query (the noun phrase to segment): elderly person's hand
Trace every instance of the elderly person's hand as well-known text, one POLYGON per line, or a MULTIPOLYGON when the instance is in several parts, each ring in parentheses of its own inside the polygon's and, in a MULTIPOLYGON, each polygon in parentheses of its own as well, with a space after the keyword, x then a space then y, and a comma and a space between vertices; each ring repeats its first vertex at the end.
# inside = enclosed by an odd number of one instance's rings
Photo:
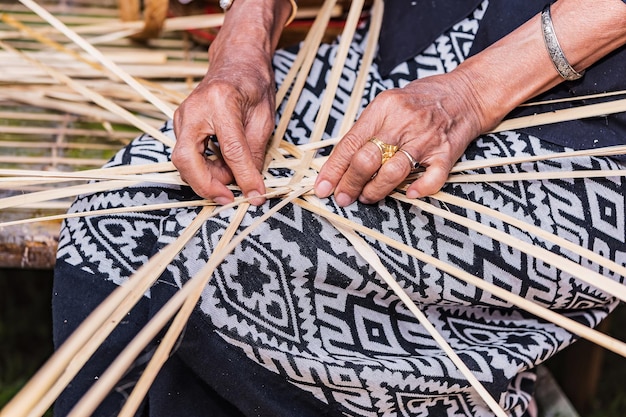
MULTIPOLYGON (((321 197, 335 196, 338 205, 345 206, 358 199, 366 204, 379 201, 405 180, 411 168, 411 159, 416 160, 426 171, 408 187, 406 194, 408 198, 417 198, 435 193, 443 186, 453 165, 473 139, 493 128, 515 107, 563 81, 549 55, 542 35, 540 17, 536 15, 522 26, 478 54, 466 60, 450 73, 413 82, 403 88, 385 92, 372 101, 353 127, 337 146, 319 173, 315 186, 316 194, 321 197), (369 140, 373 137, 402 149, 381 166, 381 149, 369 140)), ((600 0, 593 2, 582 0, 569 0, 552 3, 552 12, 563 52, 575 70, 581 71, 626 42, 626 7, 623 1, 611 0, 600 0)))
POLYGON ((284 0, 253 0, 245 2, 235 2, 226 15, 224 25, 209 50, 209 68, 203 80, 177 110, 174 116, 174 128, 177 140, 171 159, 184 180, 201 196, 225 204, 233 200, 233 193, 225 186, 235 181, 245 196, 250 197, 253 204, 262 204, 265 198, 253 198, 266 192, 261 172, 267 143, 275 123, 275 93, 274 78, 271 61, 280 33, 291 10, 291 4, 284 0), (220 154, 215 162, 204 157, 207 138, 213 135, 218 138, 220 154))
POLYGON ((364 203, 372 203, 382 199, 407 178, 415 162, 425 168, 423 175, 411 185, 406 195, 413 198, 434 193, 443 185, 452 167, 471 141, 484 129, 479 102, 472 100, 475 95, 463 78, 453 74, 448 74, 415 81, 400 89, 387 90, 375 98, 352 128, 338 144, 320 172, 316 185, 316 194, 323 198, 334 192, 337 203, 341 206, 349 205, 357 199, 364 203), (376 138, 384 143, 397 146, 399 150, 382 165, 382 151, 370 138, 376 138))

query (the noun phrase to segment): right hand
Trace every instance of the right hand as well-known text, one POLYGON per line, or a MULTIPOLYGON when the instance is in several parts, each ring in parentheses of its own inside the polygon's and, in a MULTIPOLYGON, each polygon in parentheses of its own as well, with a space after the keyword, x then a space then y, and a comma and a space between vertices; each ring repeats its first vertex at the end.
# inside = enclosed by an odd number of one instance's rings
MULTIPOLYGON (((227 185, 236 182, 244 196, 251 198, 250 202, 258 206, 266 200, 259 195, 266 193, 262 173, 267 143, 275 125, 275 87, 273 70, 271 64, 273 49, 259 34, 259 28, 237 17, 236 2, 228 13, 236 24, 224 25, 211 45, 209 51, 210 66, 204 78, 174 113, 174 129, 177 139, 172 155, 172 160, 183 180, 189 184, 198 195, 213 200, 219 204, 226 204, 234 200, 234 195, 227 185), (216 135, 221 153, 213 162, 204 156, 206 139, 212 135, 216 135)), ((254 5, 248 4, 245 13, 254 13, 254 5)), ((260 19, 258 14, 253 17, 256 24, 260 19)))

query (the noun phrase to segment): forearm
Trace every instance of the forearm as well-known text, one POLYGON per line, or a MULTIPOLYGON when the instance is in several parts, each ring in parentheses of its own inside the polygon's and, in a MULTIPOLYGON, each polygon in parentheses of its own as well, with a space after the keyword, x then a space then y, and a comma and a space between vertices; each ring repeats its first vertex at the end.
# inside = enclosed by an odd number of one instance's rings
POLYGON ((179 171, 182 178, 200 195, 222 204, 233 201, 234 195, 225 185, 234 180, 253 204, 262 204, 265 200, 259 196, 265 193, 265 186, 260 171, 264 163, 266 145, 275 124, 275 91, 272 58, 283 28, 292 12, 292 6, 289 0, 235 0, 226 14, 224 23, 209 49, 209 68, 205 76, 174 114, 174 128, 177 140, 172 156, 172 161, 179 171), (206 138, 215 135, 220 144, 221 158, 208 161, 205 157, 206 138))
MULTIPOLYGON (((487 131, 501 120, 509 112, 520 104, 564 81, 556 70, 547 51, 543 37, 539 14, 532 19, 498 42, 461 64, 455 72, 469 85, 476 100, 476 112, 481 118, 482 131, 487 131)), ((626 43, 626 4, 619 0, 560 0, 552 5, 552 17, 557 38, 569 63, 579 72, 587 68, 607 54, 626 43)))
POLYGON ((265 54, 271 56, 275 50, 284 26, 292 11, 291 3, 287 0, 235 0, 225 15, 224 23, 220 30, 216 39, 209 48, 209 58, 215 58, 226 48, 232 51, 236 51, 238 47, 252 47, 260 49, 265 54))

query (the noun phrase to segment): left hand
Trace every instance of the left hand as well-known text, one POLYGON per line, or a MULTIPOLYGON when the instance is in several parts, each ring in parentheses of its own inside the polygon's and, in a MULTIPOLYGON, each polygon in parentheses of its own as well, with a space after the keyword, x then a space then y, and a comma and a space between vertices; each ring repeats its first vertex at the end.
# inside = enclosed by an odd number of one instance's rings
POLYGON ((399 151, 381 166, 381 150, 369 140, 374 136, 386 144, 395 145, 409 153, 426 171, 407 189, 407 198, 417 198, 436 193, 444 184, 451 169, 471 141, 481 133, 485 124, 495 125, 495 121, 486 122, 485 112, 471 86, 462 76, 447 74, 415 81, 400 89, 394 89, 383 92, 371 102, 351 129, 336 146, 331 155, 320 171, 315 186, 316 195, 321 198, 334 194, 338 206, 346 206, 357 200, 367 204, 375 203, 388 195, 407 178, 412 168, 409 158, 399 151))

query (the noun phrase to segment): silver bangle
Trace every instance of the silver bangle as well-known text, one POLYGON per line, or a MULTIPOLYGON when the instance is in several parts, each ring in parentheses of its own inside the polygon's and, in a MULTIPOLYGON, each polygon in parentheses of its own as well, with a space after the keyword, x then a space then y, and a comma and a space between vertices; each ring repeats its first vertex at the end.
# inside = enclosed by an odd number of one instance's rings
POLYGON ((541 23, 545 45, 556 70, 564 80, 570 81, 579 79, 583 76, 585 71, 577 72, 570 64, 567 60, 560 45, 556 36, 550 13, 550 3, 544 7, 541 13, 541 23))
POLYGON ((233 3, 234 0, 219 0, 219 5, 223 10, 225 12, 230 8, 233 3))

